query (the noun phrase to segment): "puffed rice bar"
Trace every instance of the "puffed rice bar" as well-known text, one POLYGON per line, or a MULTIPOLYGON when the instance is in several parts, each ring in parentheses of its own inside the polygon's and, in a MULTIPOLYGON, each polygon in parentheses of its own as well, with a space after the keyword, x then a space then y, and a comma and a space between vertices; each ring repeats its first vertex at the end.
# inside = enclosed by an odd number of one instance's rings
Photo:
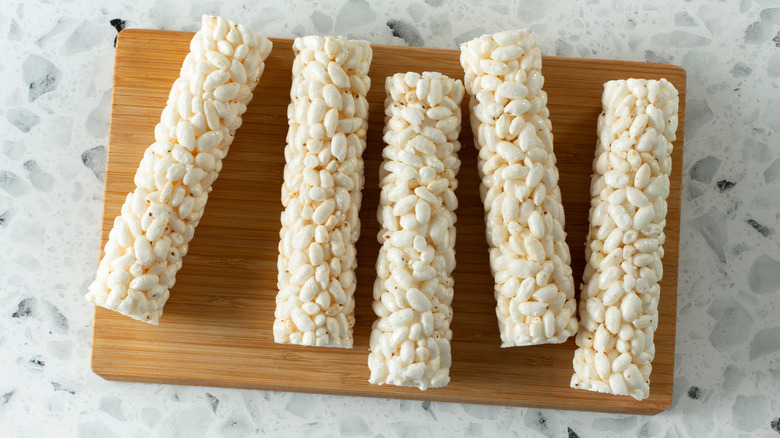
POLYGON ((480 192, 484 204, 487 240, 490 248, 490 267, 495 280, 494 293, 497 303, 496 313, 503 347, 563 342, 577 331, 576 307, 569 249, 565 240, 563 207, 561 200, 546 93, 543 89, 542 58, 533 33, 527 30, 514 30, 480 37, 462 45, 460 60, 465 72, 466 89, 470 94, 471 124, 479 152, 478 169, 482 181, 480 192))
POLYGON ((242 123, 241 117, 264 70, 264 62, 272 48, 271 42, 248 28, 220 17, 204 16, 201 29, 193 38, 178 79, 174 83, 160 121, 155 128, 155 142, 146 149, 134 179, 137 188, 128 195, 110 233, 95 281, 91 284, 86 298, 98 305, 146 322, 157 324, 188 249, 188 245, 203 214, 207 199, 236 131, 242 123))
POLYGON ((662 259, 667 207, 666 199, 670 190, 671 155, 678 123, 678 91, 666 80, 649 80, 630 79, 606 82, 602 98, 603 110, 598 120, 598 134, 591 187, 590 227, 587 239, 585 268, 580 301, 581 327, 576 337, 577 349, 573 360, 574 372, 571 381, 571 387, 619 395, 629 395, 639 400, 648 397, 652 361, 655 354, 653 338, 658 322, 659 282, 663 275, 662 259))
POLYGON ((276 343, 351 348, 353 341, 356 252, 355 244, 360 234, 359 212, 364 181, 362 154, 366 146, 365 138, 368 125, 368 103, 366 96, 370 86, 369 69, 373 53, 368 42, 332 37, 309 36, 296 39, 293 45, 295 56, 292 73, 291 103, 288 107, 288 129, 282 199, 285 209, 282 213, 278 263, 278 287, 273 334, 276 343))
POLYGON ((416 386, 420 389, 445 386, 449 380, 453 285, 452 272, 455 266, 456 215, 457 201, 455 193, 460 162, 458 158, 461 114, 460 105, 464 92, 463 83, 435 72, 426 72, 421 75, 417 73, 397 74, 386 79, 387 97, 385 101, 384 160, 380 170, 380 203, 377 214, 381 227, 378 238, 382 246, 376 264, 377 276, 373 292, 373 309, 378 318, 373 324, 368 361, 371 383, 416 386))

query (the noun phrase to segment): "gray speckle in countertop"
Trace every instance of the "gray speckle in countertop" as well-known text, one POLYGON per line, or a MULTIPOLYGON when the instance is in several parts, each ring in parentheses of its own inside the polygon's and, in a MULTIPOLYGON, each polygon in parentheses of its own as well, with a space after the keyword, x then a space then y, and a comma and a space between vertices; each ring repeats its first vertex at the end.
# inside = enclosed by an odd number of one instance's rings
POLYGON ((770 425, 771 429, 779 434, 780 434, 780 417, 773 419, 770 423, 770 425))
MULTIPOLYGON (((349 0, 306 2, 211 0, 183 3, 170 0, 102 1, 5 0, 0 17, 0 41, 5 42, 0 72, 0 249, 0 416, 8 436, 334 436, 560 436, 577 437, 780 436, 780 137, 780 6, 773 0, 617 2, 611 0, 509 1, 400 0, 392 2, 349 0), (124 27, 195 31, 202 13, 218 13, 247 24, 271 37, 289 38, 310 34, 338 34, 382 44, 451 48, 482 34, 527 26, 537 33, 543 54, 675 64, 687 69, 687 98, 685 119, 682 196, 674 398, 668 411, 653 417, 230 389, 108 382, 91 373, 89 362, 93 309, 82 297, 95 272, 98 257, 115 39, 124 27)), ((384 81, 373 78, 374 87, 381 87, 384 81)))
MULTIPOLYGON (((650 63, 670 63, 670 59, 665 56, 659 54, 652 50, 646 50, 644 60, 650 63)), ((687 119, 686 122, 687 124, 687 119)))
POLYGON ((707 184, 710 182, 715 174, 719 169, 722 161, 718 158, 713 156, 708 156, 699 160, 690 167, 690 176, 692 180, 701 182, 707 184))
POLYGON ((335 18, 335 25, 336 29, 342 32, 368 24, 372 23, 377 19, 377 14, 366 0, 348 0, 343 4, 335 18))
POLYGON ((102 181, 104 178, 106 162, 106 147, 101 145, 89 149, 81 154, 81 159, 83 164, 93 172, 96 177, 102 181))
POLYGON ((745 343, 749 337, 754 322, 752 317, 741 303, 734 298, 726 297, 716 297, 706 313, 714 320, 715 324, 709 336, 709 341, 715 349, 722 352, 729 351, 740 345, 745 343))
POLYGON ((213 412, 216 413, 218 407, 220 402, 218 398, 210 393, 206 393, 206 399, 213 412))
POLYGON ((750 290, 758 294, 769 294, 777 292, 780 288, 780 262, 766 254, 760 254, 752 263, 748 274, 750 290))
POLYGON ((696 25, 696 20, 686 11, 681 11, 674 14, 674 22, 675 26, 682 27, 691 27, 696 25))
POLYGON ((709 246, 715 253, 722 262, 726 262, 726 245, 728 242, 728 235, 725 230, 727 225, 725 215, 719 211, 716 207, 712 207, 707 213, 697 218, 693 221, 701 235, 709 246))
POLYGON ((4 155, 8 158, 15 161, 22 157, 25 151, 25 146, 23 141, 18 141, 4 140, 2 150, 4 155))
POLYGON ((668 45, 676 47, 683 47, 687 48, 704 46, 711 43, 711 39, 705 36, 695 34, 681 30, 677 30, 667 33, 658 34, 653 38, 654 42, 660 45, 668 45))
POLYGON ((548 419, 542 411, 536 410, 538 411, 531 411, 525 415, 524 420, 524 424, 527 428, 531 430, 535 430, 539 433, 546 436, 550 435, 550 425, 548 425, 548 419))
POLYGON ((688 389, 687 393, 688 397, 692 399, 697 400, 701 398, 701 392, 702 392, 700 388, 696 386, 692 386, 688 389))
POLYGON ((398 20, 390 20, 387 22, 387 26, 392 32, 393 36, 400 38, 404 41, 406 45, 419 47, 424 45, 424 40, 415 26, 409 22, 398 20))
POLYGON ((120 421, 126 421, 123 413, 122 401, 119 397, 112 395, 101 397, 98 405, 99 409, 104 412, 120 421))
POLYGON ((8 403, 11 399, 13 396, 15 391, 11 391, 4 393, 0 398, 0 405, 4 405, 8 403))
POLYGON ((62 50, 66 56, 90 51, 97 46, 110 35, 112 35, 112 30, 104 25, 95 23, 90 20, 86 20, 78 24, 69 35, 62 46, 62 50))
POLYGON ((562 39, 557 39, 555 43, 555 56, 572 56, 574 49, 572 45, 566 41, 562 39))
POLYGON ((99 103, 95 107, 89 114, 86 121, 86 129, 89 134, 95 138, 103 139, 108 137, 108 126, 111 118, 109 118, 111 109, 111 94, 109 89, 102 96, 99 103))
POLYGON ((75 391, 64 387, 61 384, 57 382, 51 382, 53 388, 55 392, 58 391, 62 391, 68 393, 72 395, 75 395, 75 391))
POLYGON ((9 209, 4 211, 0 212, 0 228, 4 228, 6 224, 10 218, 13 211, 9 209))
POLYGON ((14 318, 23 318, 31 316, 33 312, 33 307, 35 304, 35 298, 25 298, 19 302, 17 310, 11 315, 14 318))
POLYGON ((39 166, 36 161, 32 159, 24 162, 23 166, 26 171, 28 180, 32 184, 34 188, 40 191, 47 192, 51 191, 53 185, 54 179, 52 175, 42 170, 39 166))
POLYGON ((310 17, 315 28, 317 32, 324 34, 328 33, 331 29, 333 25, 333 19, 329 16, 318 10, 313 10, 310 17))
POLYGON ((743 62, 739 62, 734 65, 730 71, 732 75, 736 78, 742 77, 749 76, 753 71, 752 67, 743 62))
POLYGON ((733 414, 732 419, 733 423, 738 430, 746 432, 753 432, 766 425, 764 422, 769 413, 768 410, 769 399, 764 395, 751 395, 747 396, 739 395, 736 399, 733 406, 733 414))
POLYGON ((748 219, 747 222, 753 228, 764 237, 768 237, 774 233, 772 229, 765 226, 757 222, 756 220, 752 219, 748 219))
POLYGON ((372 431, 369 425, 361 417, 354 415, 344 415, 339 421, 339 431, 342 437, 353 437, 370 435, 372 431))
POLYGON ((772 354, 780 350, 780 327, 774 327, 772 328, 764 329, 756 333, 750 345, 750 361, 754 360, 766 355, 772 354))
POLYGON ((716 185, 719 191, 722 193, 734 187, 737 183, 732 181, 726 180, 719 180, 716 185))
POLYGON ((7 111, 7 121, 23 133, 29 133, 34 127, 40 123, 40 117, 26 108, 14 108, 7 111))
POLYGON ((714 120, 715 116, 706 99, 698 99, 692 96, 687 98, 686 120, 685 121, 685 134, 694 137, 700 129, 707 125, 714 120))
POLYGON ((780 174, 780 158, 776 159, 764 170, 763 174, 766 185, 767 184, 777 181, 780 174))
POLYGON ((30 185, 23 180, 15 173, 8 171, 0 171, 0 188, 12 196, 19 196, 31 191, 30 185))
POLYGON ((24 77, 24 82, 28 84, 29 92, 29 101, 34 101, 41 96, 56 89, 61 73, 61 71, 50 61, 37 55, 32 54, 22 63, 22 69, 24 77))
MULTIPOLYGON (((109 21, 110 25, 116 29, 117 33, 123 31, 127 24, 127 22, 119 18, 114 18, 109 21)), ((114 41, 114 46, 116 46, 116 40, 117 38, 115 36, 114 41)))

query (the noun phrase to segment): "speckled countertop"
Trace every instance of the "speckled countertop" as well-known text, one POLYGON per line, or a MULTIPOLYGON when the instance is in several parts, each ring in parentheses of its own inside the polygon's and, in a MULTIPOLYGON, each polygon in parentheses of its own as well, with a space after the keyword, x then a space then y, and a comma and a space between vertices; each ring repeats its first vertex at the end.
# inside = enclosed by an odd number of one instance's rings
POLYGON ((186 5, 168 0, 100 1, 3 0, 0 9, 0 40, 4 47, 0 67, 0 347, 0 436, 245 436, 253 434, 279 436, 580 436, 780 436, 780 97, 780 1, 768 0, 623 2, 619 1, 483 1, 407 0, 370 4, 365 1, 189 1, 186 5), (683 66, 688 72, 674 397, 670 410, 652 417, 209 388, 107 382, 88 369, 93 308, 81 297, 93 276, 97 260, 115 37, 118 27, 195 30, 203 13, 222 14, 272 37, 293 37, 308 34, 344 34, 378 43, 451 48, 482 33, 527 26, 538 34, 543 54, 670 63, 683 66))

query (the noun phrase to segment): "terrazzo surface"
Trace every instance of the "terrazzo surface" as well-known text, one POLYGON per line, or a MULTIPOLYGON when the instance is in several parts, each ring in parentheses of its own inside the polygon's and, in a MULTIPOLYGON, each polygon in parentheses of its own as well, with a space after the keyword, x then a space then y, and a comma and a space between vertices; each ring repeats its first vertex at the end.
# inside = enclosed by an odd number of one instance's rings
POLYGON ((457 2, 442 0, 380 2, 204 1, 87 1, 3 0, 0 6, 0 40, 4 47, 0 69, 0 326, 0 421, 7 436, 145 437, 150 436, 466 436, 571 437, 780 436, 780 90, 780 2, 768 0, 656 2, 586 1, 457 2), (671 63, 686 68, 688 75, 679 274, 677 330, 673 404, 670 409, 653 417, 211 388, 108 382, 90 372, 89 355, 93 309, 82 297, 94 275, 98 256, 115 37, 122 27, 195 31, 203 13, 224 15, 269 36, 290 38, 310 34, 342 34, 376 43, 451 48, 480 34, 527 26, 538 34, 542 53, 551 55, 671 63))

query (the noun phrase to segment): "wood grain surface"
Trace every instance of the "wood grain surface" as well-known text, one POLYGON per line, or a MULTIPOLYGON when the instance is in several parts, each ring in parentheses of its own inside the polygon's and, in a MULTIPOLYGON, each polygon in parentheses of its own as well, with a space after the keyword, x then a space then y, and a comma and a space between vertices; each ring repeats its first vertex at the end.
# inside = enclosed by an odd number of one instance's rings
MULTIPOLYGON (((658 331, 649 398, 639 403, 631 398, 570 389, 574 338, 563 344, 501 349, 484 231, 483 208, 479 198, 476 157, 464 99, 457 231, 451 382, 446 388, 425 390, 368 384, 368 340, 374 316, 371 309, 375 259, 378 253, 376 210, 379 196, 378 173, 382 146, 384 77, 398 72, 436 70, 455 78, 463 78, 458 51, 375 45, 371 69, 370 116, 361 220, 363 233, 357 245, 358 257, 354 350, 277 345, 272 338, 276 288, 276 266, 282 178, 292 60, 291 40, 276 39, 262 79, 219 175, 158 327, 96 307, 91 367, 100 376, 112 380, 229 387, 486 404, 650 414, 667 409, 672 397, 682 155, 685 106, 685 70, 668 65, 552 57, 543 57, 544 88, 548 94, 572 263, 577 286, 581 280, 589 201, 589 185, 603 82, 621 78, 668 78, 680 92, 680 122, 673 158, 658 331)), ((144 150, 154 141, 153 131, 188 48, 192 33, 125 29, 117 40, 101 249, 127 193, 134 189, 133 176, 144 150)))

